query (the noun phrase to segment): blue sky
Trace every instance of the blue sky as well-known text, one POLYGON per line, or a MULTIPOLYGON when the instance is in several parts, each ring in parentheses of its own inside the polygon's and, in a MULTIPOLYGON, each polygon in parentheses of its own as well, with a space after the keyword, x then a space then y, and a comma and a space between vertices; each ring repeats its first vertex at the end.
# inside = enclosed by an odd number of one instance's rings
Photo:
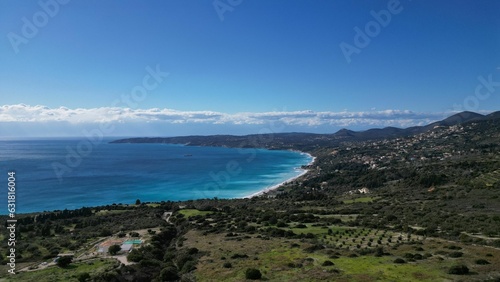
POLYGON ((500 108, 500 2, 495 0, 471 1, 371 1, 251 1, 245 0, 189 1, 70 1, 66 0, 16 1, 0 1, 0 55, 0 117, 1 135, 10 130, 15 135, 78 135, 83 128, 96 126, 100 122, 121 123, 115 135, 157 135, 229 133, 251 133, 276 120, 286 125, 286 131, 332 132, 344 127, 359 129, 392 125, 403 127, 439 119, 459 110, 472 110, 486 113, 500 108), (372 35, 366 45, 356 45, 356 28, 372 35), (359 50, 347 59, 340 47, 343 42, 359 50), (145 79, 150 89, 140 99, 130 100, 131 94, 144 88, 145 79), (377 22, 373 14, 390 15, 384 26, 377 22), (151 69, 167 74, 158 81, 151 77, 151 69), (41 123, 45 126, 43 131, 35 131, 41 123), (117 107, 124 111, 115 116, 117 107), (480 87, 488 80, 494 83, 480 87))

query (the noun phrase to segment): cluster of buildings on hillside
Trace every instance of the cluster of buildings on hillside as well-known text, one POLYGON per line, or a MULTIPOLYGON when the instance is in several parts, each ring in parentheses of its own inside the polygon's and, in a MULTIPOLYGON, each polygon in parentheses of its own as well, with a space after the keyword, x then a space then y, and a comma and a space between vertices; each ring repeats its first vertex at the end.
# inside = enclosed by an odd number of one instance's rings
POLYGON ((383 169, 392 164, 402 162, 409 164, 416 162, 434 161, 438 160, 440 161, 445 160, 457 155, 462 155, 470 152, 456 149, 453 144, 458 140, 463 138, 464 127, 459 125, 447 127, 437 126, 433 129, 427 132, 408 137, 404 137, 357 143, 348 143, 345 149, 338 148, 331 151, 330 155, 335 156, 341 155, 349 157, 345 161, 350 162, 368 165, 370 169, 383 169))

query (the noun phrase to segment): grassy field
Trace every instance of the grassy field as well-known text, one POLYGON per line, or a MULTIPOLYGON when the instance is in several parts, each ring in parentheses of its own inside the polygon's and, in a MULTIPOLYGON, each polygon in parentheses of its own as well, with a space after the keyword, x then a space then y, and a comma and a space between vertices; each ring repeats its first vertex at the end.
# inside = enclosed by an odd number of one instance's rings
POLYGON ((263 275, 263 280, 270 281, 399 281, 484 281, 488 274, 498 274, 500 263, 500 250, 494 249, 488 250, 478 246, 467 246, 436 239, 428 239, 419 243, 409 244, 399 244, 385 249, 389 254, 379 257, 368 255, 352 257, 353 251, 344 249, 322 250, 310 252, 304 250, 312 245, 297 239, 271 238, 260 238, 256 235, 246 237, 241 234, 238 238, 233 237, 229 238, 222 234, 211 234, 203 235, 198 231, 190 231, 186 236, 185 247, 197 247, 201 251, 209 251, 200 259, 195 272, 198 281, 244 281, 246 268, 258 268, 263 275), (471 270, 471 274, 464 276, 449 275, 447 272, 450 267, 459 263, 467 265, 471 270), (489 260, 490 264, 486 265, 479 265, 474 262, 480 258, 489 260), (463 253, 462 257, 454 258, 449 255, 458 249, 463 253), (420 254, 426 258, 416 260, 407 258, 411 255, 420 254), (396 258, 403 258, 406 262, 402 264, 393 263, 396 258), (324 266, 323 263, 328 260, 333 262, 333 266, 324 266), (224 267, 224 263, 231 263, 231 268, 224 267))
POLYGON ((317 281, 315 279, 321 276, 328 276, 323 271, 329 269, 320 265, 328 257, 323 254, 304 254, 301 248, 291 247, 293 243, 307 248, 311 244, 303 244, 298 239, 286 240, 270 238, 269 240, 254 237, 240 240, 236 238, 227 239, 223 234, 209 234, 205 236, 196 231, 191 231, 185 236, 187 240, 183 243, 187 247, 195 247, 201 250, 210 250, 209 254, 201 258, 196 271, 197 281, 245 281, 245 270, 250 267, 254 267, 260 269, 266 279, 274 281, 317 281), (289 267, 290 263, 298 264, 303 263, 304 267, 300 268, 289 267), (227 262, 231 263, 232 268, 224 268, 223 264, 227 262), (314 261, 304 260, 310 256, 314 261), (236 257, 239 255, 245 257, 236 257))
POLYGON ((381 197, 358 197, 360 198, 348 199, 343 201, 344 204, 361 203, 363 203, 372 202, 377 200, 381 197))
POLYGON ((83 273, 88 273, 92 275, 96 273, 100 273, 112 268, 118 263, 113 259, 97 259, 91 261, 71 264, 71 265, 64 269, 56 266, 49 267, 45 269, 35 271, 18 273, 14 275, 7 274, 6 268, 2 270, 0 281, 25 281, 48 282, 69 282, 78 281, 77 276, 83 273))
POLYGON ((438 261, 438 266, 434 260, 431 260, 419 263, 415 263, 397 264, 393 263, 394 257, 385 257, 363 256, 364 257, 352 258, 348 258, 344 257, 334 260, 335 265, 346 275, 341 281, 388 281, 429 281, 429 282, 446 280, 449 277, 439 264, 443 262, 438 261))
MULTIPOLYGON (((307 239, 275 237, 243 232, 231 233, 204 233, 192 230, 185 236, 184 247, 197 248, 204 254, 199 261, 195 273, 198 281, 245 281, 245 271, 249 268, 259 268, 265 281, 481 281, 500 275, 500 250, 429 238, 391 230, 356 227, 328 223, 327 219, 341 217, 349 218, 349 215, 343 216, 339 214, 326 214, 318 217, 324 218, 325 222, 308 223, 290 222, 280 229, 298 234, 304 234, 307 239), (456 264, 466 265, 470 271, 470 275, 462 276, 448 274, 449 269, 456 264), (486 264, 476 263, 480 259, 487 260, 486 264), (330 261, 334 264, 329 266, 324 265, 325 261, 330 261), (402 259, 404 263, 396 263, 395 259, 402 259)), ((201 214, 199 210, 185 210, 185 215, 196 215, 201 214)), ((269 225, 251 223, 258 229, 266 230, 269 225)), ((374 198, 364 197, 355 200, 365 202, 374 198)))
POLYGON ((214 212, 208 211, 200 211, 196 209, 181 209, 183 210, 179 210, 178 213, 182 214, 187 218, 194 216, 201 215, 206 215, 214 212))

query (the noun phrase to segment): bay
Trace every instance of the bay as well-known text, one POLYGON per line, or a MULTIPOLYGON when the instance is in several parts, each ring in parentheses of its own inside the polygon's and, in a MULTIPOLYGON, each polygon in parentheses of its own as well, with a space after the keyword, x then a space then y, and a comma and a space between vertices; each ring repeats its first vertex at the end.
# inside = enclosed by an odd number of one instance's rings
MULTIPOLYGON (((299 152, 258 149, 245 149, 214 147, 199 147, 168 144, 109 144, 108 140, 95 144, 79 139, 46 139, 42 140, 0 140, 0 167, 3 173, 5 186, 7 185, 7 172, 16 171, 16 213, 22 213, 57 210, 112 204, 134 204, 137 198, 144 202, 174 201, 207 198, 241 198, 269 188, 304 173, 299 167, 307 164, 312 160, 311 156, 299 152)), ((5 188, 5 200, 0 205, 0 214, 7 214, 7 193, 5 188)))

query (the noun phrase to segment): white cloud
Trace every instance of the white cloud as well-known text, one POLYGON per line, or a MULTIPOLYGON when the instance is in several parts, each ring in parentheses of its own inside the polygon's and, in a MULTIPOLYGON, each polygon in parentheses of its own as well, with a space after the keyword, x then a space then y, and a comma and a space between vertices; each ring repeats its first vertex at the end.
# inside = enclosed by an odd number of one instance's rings
POLYGON ((71 124, 96 123, 132 123, 149 122, 172 124, 193 124, 260 125, 277 122, 292 126, 312 127, 323 126, 350 127, 383 127, 387 126, 406 127, 425 124, 448 117, 452 113, 420 113, 407 110, 373 110, 365 112, 351 112, 347 111, 333 112, 319 112, 307 110, 301 111, 245 112, 232 114, 210 111, 181 111, 170 109, 153 108, 149 109, 136 109, 112 107, 70 109, 65 107, 51 108, 40 105, 33 106, 22 104, 0 106, 0 122, 4 123, 17 122, 23 123, 66 122, 71 124))

